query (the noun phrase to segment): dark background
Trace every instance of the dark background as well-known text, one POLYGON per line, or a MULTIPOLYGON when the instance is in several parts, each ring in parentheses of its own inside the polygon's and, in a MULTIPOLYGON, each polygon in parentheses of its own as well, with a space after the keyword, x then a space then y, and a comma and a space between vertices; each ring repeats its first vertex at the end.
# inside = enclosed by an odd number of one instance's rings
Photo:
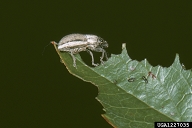
MULTIPOLYGON (((100 115, 104 113, 101 105, 95 98, 98 92, 97 88, 90 83, 87 83, 73 76, 67 71, 65 66, 61 63, 57 54, 52 45, 48 45, 42 57, 42 52, 44 48, 49 42, 53 40, 57 42, 64 36, 68 34, 75 33, 94 34, 100 36, 109 42, 109 47, 106 52, 116 54, 121 53, 121 47, 122 43, 126 43, 129 56, 133 59, 140 61, 146 58, 152 66, 160 65, 168 67, 173 63, 176 53, 179 53, 181 62, 185 64, 186 68, 189 69, 192 67, 191 53, 192 33, 192 0, 186 0, 179 1, 171 0, 137 0, 107 1, 100 0, 94 1, 68 1, 60 0, 36 1, 38 0, 28 1, 18 1, 0 2, 0 20, 1 30, 0 37, 1 41, 0 60, 1 65, 0 94, 0 127, 5 128, 56 128, 69 127, 74 128, 78 127, 87 128, 100 128, 98 127, 112 128, 100 115)), ((91 65, 91 58, 86 52, 81 54, 87 64, 91 65)), ((96 59, 102 54, 96 54, 96 59)), ((99 58, 95 61, 99 62, 99 58)))

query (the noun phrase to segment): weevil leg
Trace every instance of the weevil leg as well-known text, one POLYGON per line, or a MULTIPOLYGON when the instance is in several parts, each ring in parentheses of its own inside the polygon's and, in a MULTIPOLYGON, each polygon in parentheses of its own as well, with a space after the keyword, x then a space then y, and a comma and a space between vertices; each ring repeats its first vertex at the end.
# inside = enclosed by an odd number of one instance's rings
POLYGON ((102 56, 100 58, 101 63, 103 64, 104 63, 103 59, 105 54, 105 50, 103 48, 102 50, 102 56))
POLYGON ((76 69, 77 68, 76 65, 76 60, 73 53, 71 51, 70 54, 73 60, 73 65, 76 69))
POLYGON ((91 54, 92 60, 92 65, 94 66, 98 66, 100 64, 95 64, 94 61, 93 53, 89 50, 88 49, 85 51, 89 52, 90 56, 91 54))
POLYGON ((100 58, 101 63, 104 63, 103 59, 105 55, 106 60, 108 60, 107 54, 105 50, 103 48, 102 51, 102 56, 100 58))
POLYGON ((98 52, 102 52, 102 56, 100 58, 101 63, 103 64, 104 63, 103 59, 105 55, 107 61, 108 59, 106 52, 103 48, 99 47, 95 48, 94 51, 98 52))
POLYGON ((108 60, 107 52, 105 51, 104 50, 105 54, 106 60, 108 60))

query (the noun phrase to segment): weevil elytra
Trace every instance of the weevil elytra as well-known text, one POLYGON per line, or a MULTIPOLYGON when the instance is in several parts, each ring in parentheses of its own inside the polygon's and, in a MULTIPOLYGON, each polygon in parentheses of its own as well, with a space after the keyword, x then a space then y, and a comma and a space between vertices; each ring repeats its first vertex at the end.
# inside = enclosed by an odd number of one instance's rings
POLYGON ((65 36, 58 42, 60 43, 53 42, 58 46, 58 50, 60 51, 69 52, 73 60, 73 66, 76 67, 76 60, 74 56, 74 54, 76 54, 82 51, 86 51, 91 55, 92 59, 92 64, 93 66, 97 66, 99 65, 94 63, 94 59, 92 51, 98 52, 102 52, 102 56, 100 58, 101 63, 103 63, 103 59, 105 55, 107 61, 108 58, 106 53, 107 52, 103 49, 108 47, 108 43, 100 37, 96 36, 97 35, 85 34, 71 34, 66 36, 65 36))

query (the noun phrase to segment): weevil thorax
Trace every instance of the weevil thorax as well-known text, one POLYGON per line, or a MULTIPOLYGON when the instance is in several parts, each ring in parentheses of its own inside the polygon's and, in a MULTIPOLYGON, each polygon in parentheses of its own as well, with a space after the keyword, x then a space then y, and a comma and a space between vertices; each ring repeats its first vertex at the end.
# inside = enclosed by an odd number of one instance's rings
POLYGON ((98 45, 99 41, 98 43, 98 36, 94 35, 92 35, 86 34, 86 38, 87 42, 91 45, 98 45))
POLYGON ((96 47, 100 46, 100 47, 104 48, 108 47, 108 45, 107 41, 103 40, 102 38, 95 35, 91 35, 87 34, 86 36, 87 42, 91 45, 95 46, 96 47))

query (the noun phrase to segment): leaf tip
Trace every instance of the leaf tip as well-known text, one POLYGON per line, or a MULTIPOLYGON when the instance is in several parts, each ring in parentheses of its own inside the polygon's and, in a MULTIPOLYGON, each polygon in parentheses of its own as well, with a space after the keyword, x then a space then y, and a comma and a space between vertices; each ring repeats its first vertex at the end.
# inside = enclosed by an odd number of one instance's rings
POLYGON ((178 59, 179 61, 179 55, 180 54, 176 53, 175 59, 178 59))
POLYGON ((177 62, 175 63, 182 64, 180 62, 179 55, 177 52, 175 58, 174 62, 177 62))
POLYGON ((123 43, 122 45, 122 49, 126 49, 126 43, 123 43))
POLYGON ((174 61, 172 65, 175 66, 180 67, 178 68, 186 69, 183 63, 180 62, 179 54, 177 52, 174 60, 174 61))

